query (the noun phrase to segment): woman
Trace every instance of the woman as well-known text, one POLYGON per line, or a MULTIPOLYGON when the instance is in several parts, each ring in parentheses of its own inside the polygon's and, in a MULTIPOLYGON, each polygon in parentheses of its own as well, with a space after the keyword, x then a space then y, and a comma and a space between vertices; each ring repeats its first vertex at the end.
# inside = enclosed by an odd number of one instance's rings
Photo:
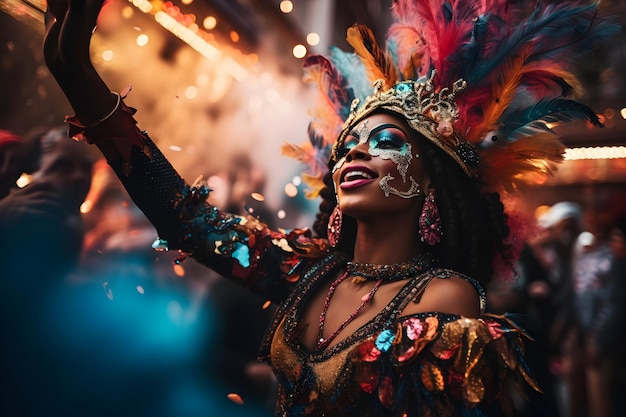
POLYGON ((312 143, 304 147, 291 146, 288 150, 295 157, 329 161, 326 169, 313 165, 309 178, 323 198, 313 238, 307 229, 277 234, 255 219, 223 213, 206 203, 207 187, 187 184, 174 170, 147 135, 135 126, 134 111, 123 103, 124 94, 111 93, 89 61, 89 40, 103 0, 49 1, 48 28, 44 49, 46 62, 77 114, 68 120, 71 136, 97 144, 140 208, 159 231, 155 249, 177 249, 280 305, 260 355, 269 361, 279 381, 278 415, 376 416, 381 415, 482 415, 478 407, 501 396, 508 377, 525 379, 534 386, 522 358, 521 331, 505 318, 486 315, 484 287, 494 273, 494 260, 502 265, 512 261, 515 249, 510 235, 511 218, 506 216, 497 191, 514 188, 523 173, 544 173, 550 160, 559 160, 562 149, 544 122, 582 118, 597 123, 597 116, 580 104, 561 97, 572 91, 570 75, 560 67, 564 53, 573 56, 601 30, 605 34, 615 29, 595 17, 595 6, 565 5, 538 9, 523 33, 510 36, 519 23, 508 17, 505 1, 427 7, 431 2, 403 1, 393 4, 397 22, 390 30, 386 52, 377 45, 369 29, 356 25, 347 34, 357 56, 333 50, 330 58, 310 57, 305 65, 309 76, 318 82, 324 99, 310 130, 312 143), (555 99, 534 107, 532 115, 509 112, 522 91, 525 105, 539 103, 538 95, 555 99), (585 38, 569 28, 572 23, 594 25, 585 38), (510 53, 497 55, 492 47, 509 39, 510 53))

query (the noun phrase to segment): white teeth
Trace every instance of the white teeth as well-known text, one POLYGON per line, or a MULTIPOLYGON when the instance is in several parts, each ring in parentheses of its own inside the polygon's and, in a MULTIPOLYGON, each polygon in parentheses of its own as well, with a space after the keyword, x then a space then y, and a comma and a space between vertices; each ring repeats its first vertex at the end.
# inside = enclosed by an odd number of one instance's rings
POLYGON ((346 173, 344 177, 344 181, 349 181, 359 179, 369 179, 373 178, 373 176, 363 171, 353 170, 355 171, 350 171, 346 173))

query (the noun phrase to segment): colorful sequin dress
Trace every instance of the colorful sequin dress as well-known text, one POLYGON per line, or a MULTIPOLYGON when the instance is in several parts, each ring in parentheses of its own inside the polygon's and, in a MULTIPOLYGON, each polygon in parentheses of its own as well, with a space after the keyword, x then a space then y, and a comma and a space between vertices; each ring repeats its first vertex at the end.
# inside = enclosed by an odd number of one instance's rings
MULTIPOLYGON (((184 182, 147 136, 143 147, 132 146, 128 165, 123 158, 108 158, 110 163, 136 203, 157 229, 161 239, 155 247, 177 249, 275 303, 279 306, 274 322, 268 331, 260 356, 273 366, 279 385, 277 416, 482 416, 479 405, 497 398, 506 380, 524 380, 535 386, 523 361, 521 331, 505 318, 485 315, 476 320, 437 312, 398 316, 430 280, 448 278, 452 271, 430 268, 409 281, 384 310, 348 338, 321 352, 310 352, 299 343, 297 326, 303 302, 328 275, 344 269, 348 260, 346 255, 332 250, 326 240, 313 238, 307 229, 283 233, 272 231, 253 217, 241 217, 222 212, 206 203, 209 191, 205 186, 193 187, 184 182)), ((478 289, 484 305, 484 295, 478 284, 468 278, 478 289)))

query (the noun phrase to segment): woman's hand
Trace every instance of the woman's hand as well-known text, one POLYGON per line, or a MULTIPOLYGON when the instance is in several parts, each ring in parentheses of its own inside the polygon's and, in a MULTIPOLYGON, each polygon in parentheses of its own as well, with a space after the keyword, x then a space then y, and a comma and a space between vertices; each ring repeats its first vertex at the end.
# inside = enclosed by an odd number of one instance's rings
POLYGON ((96 71, 91 62, 89 51, 89 46, 98 16, 105 0, 48 0, 48 9, 46 13, 46 35, 44 41, 44 56, 46 64, 73 107, 82 123, 87 125, 108 113, 115 104, 115 99, 111 94, 109 89, 96 71))

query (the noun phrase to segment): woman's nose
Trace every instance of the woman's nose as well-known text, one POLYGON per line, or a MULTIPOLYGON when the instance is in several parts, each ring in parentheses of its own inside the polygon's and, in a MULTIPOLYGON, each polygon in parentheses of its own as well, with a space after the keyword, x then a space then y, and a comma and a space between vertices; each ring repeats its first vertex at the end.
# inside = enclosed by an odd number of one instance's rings
POLYGON ((346 161, 349 162, 358 159, 367 160, 371 159, 371 155, 368 153, 369 147, 369 143, 359 143, 354 147, 350 150, 346 156, 346 161))

